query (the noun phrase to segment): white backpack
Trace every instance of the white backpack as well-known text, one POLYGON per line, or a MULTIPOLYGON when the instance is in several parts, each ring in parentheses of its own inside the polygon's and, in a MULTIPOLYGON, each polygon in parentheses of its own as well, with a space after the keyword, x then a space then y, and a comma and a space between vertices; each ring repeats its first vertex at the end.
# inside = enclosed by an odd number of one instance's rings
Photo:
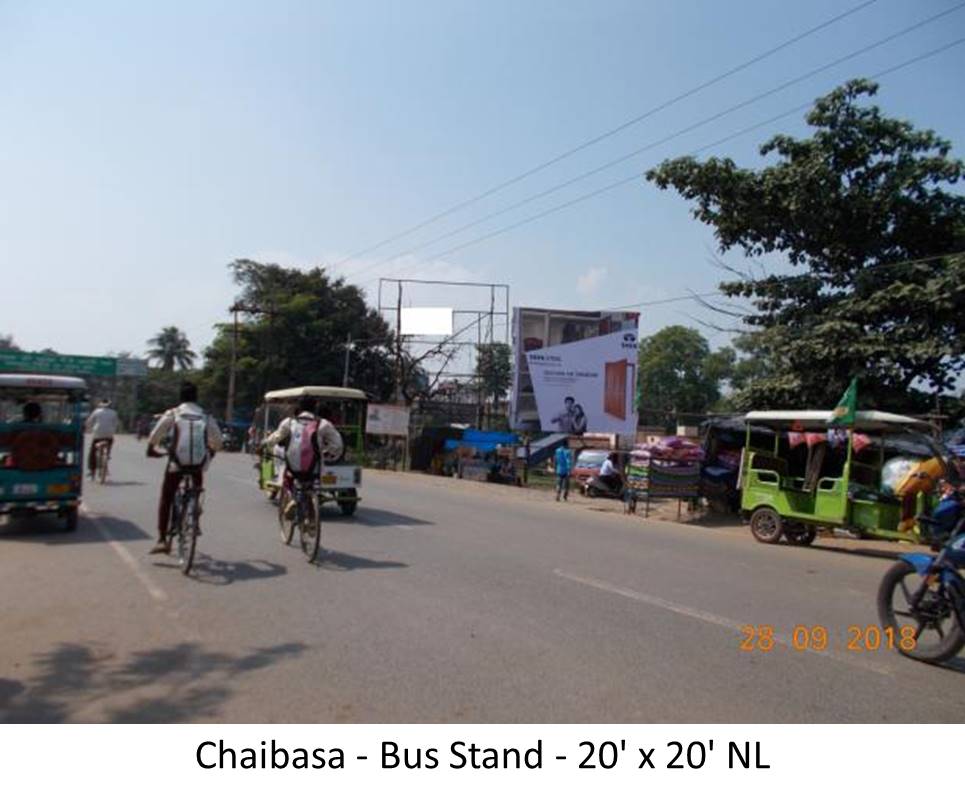
POLYGON ((174 429, 170 452, 171 457, 178 466, 183 469, 196 468, 203 466, 207 457, 207 415, 180 411, 175 413, 174 429))
POLYGON ((314 418, 310 419, 294 418, 290 424, 290 436, 286 449, 286 462, 289 470, 297 476, 302 477, 312 474, 317 470, 320 457, 318 452, 316 436, 319 425, 318 420, 314 418))

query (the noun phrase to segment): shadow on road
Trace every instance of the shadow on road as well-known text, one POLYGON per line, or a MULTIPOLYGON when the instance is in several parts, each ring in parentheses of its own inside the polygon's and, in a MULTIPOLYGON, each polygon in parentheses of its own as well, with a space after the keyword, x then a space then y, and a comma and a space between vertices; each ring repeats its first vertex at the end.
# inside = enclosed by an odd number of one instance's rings
POLYGON ((340 517, 341 521, 349 525, 354 523, 367 527, 380 527, 404 525, 434 525, 434 522, 408 516, 393 511, 363 507, 352 517, 340 517))
MULTIPOLYGON (((262 580, 287 574, 287 567, 266 560, 234 561, 221 560, 198 551, 189 579, 197 582, 219 586, 223 586, 238 582, 262 580)), ((155 561, 155 566, 180 571, 180 565, 173 563, 165 556, 163 561, 155 561)))
POLYGON ((32 675, 22 680, 0 678, 0 723, 58 723, 67 721, 137 723, 166 723, 218 718, 222 704, 231 697, 233 684, 239 676, 300 655, 307 647, 301 643, 286 643, 234 655, 206 650, 194 642, 133 653, 125 662, 116 662, 114 654, 95 644, 68 644, 36 656, 32 675))
POLYGON ((323 569, 339 571, 392 569, 405 568, 409 566, 405 563, 387 560, 374 560, 337 551, 325 551, 316 562, 317 566, 323 569))
MULTIPOLYGON (((819 551, 849 555, 854 555, 893 561, 897 560, 899 555, 894 549, 890 550, 870 547, 842 547, 831 545, 823 545, 819 542, 814 542, 809 549, 819 551)), ((909 545, 903 546, 903 552, 920 552, 920 546, 909 545)), ((785 546, 790 548, 795 546, 785 546)), ((854 543, 858 544, 857 539, 854 543)))
MULTIPOLYGON (((63 522, 54 515, 46 514, 12 519, 0 526, 0 541, 17 541, 32 542, 53 546, 79 544, 104 541, 101 531, 96 528, 90 518, 81 513, 78 522, 78 529, 72 533, 64 531, 63 522)), ((153 539, 145 531, 131 521, 107 516, 97 516, 97 520, 105 528, 111 539, 121 542, 153 539)))

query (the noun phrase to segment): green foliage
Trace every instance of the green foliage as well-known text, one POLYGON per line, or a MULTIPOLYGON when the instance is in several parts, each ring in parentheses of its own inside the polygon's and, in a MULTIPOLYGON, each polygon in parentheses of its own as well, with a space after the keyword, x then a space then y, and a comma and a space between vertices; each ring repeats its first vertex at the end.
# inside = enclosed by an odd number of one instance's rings
POLYGON ((818 100, 805 119, 815 132, 807 140, 778 135, 760 147, 761 155, 776 157, 775 163, 758 171, 737 167, 732 160, 714 158, 701 163, 691 157, 667 161, 646 175, 661 188, 672 187, 694 204, 694 217, 712 226, 722 250, 739 249, 749 258, 780 253, 793 266, 789 273, 736 272, 736 279, 720 284, 725 294, 750 300, 753 309, 741 319, 753 331, 738 345, 748 356, 734 371, 735 402, 744 406, 832 407, 852 376, 861 376, 859 404, 904 409, 920 403, 917 386, 940 392, 951 388, 965 364, 965 329, 961 312, 965 307, 965 264, 961 257, 929 258, 965 251, 965 200, 948 189, 962 177, 963 163, 950 157, 950 144, 931 131, 919 131, 906 121, 884 117, 877 107, 861 104, 863 97, 876 94, 877 84, 855 79, 818 100))
MULTIPOLYGON (((299 385, 342 385, 347 336, 353 341, 348 385, 365 390, 376 399, 388 399, 393 383, 392 341, 388 325, 366 302, 360 289, 340 279, 333 279, 323 267, 305 271, 242 259, 229 265, 240 291, 237 301, 245 311, 240 318, 236 371, 236 411, 252 412, 268 389, 299 385)), ((219 410, 224 407, 230 367, 232 327, 223 327, 206 351, 201 389, 219 410)))
POLYGON ((481 344, 477 349, 477 361, 476 370, 483 393, 496 401, 505 396, 511 384, 512 373, 511 366, 511 350, 507 344, 499 343, 481 344))
POLYGON ((172 372, 175 368, 186 370, 193 368, 194 362, 197 357, 196 353, 190 349, 190 343, 185 333, 175 326, 167 326, 147 342, 150 347, 146 353, 148 360, 156 361, 164 372, 172 372))
POLYGON ((674 411, 692 413, 703 413, 711 410, 721 397, 721 383, 731 375, 735 358, 734 350, 727 348, 712 352, 706 339, 695 329, 677 325, 664 328, 653 335, 642 339, 639 346, 638 365, 638 405, 645 420, 663 424, 663 412, 674 411))

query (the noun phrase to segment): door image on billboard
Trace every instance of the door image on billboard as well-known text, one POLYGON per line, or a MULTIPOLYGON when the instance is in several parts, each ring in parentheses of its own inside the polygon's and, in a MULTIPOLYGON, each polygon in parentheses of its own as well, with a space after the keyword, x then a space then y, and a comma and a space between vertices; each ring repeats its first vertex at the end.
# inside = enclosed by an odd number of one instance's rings
POLYGON ((628 388, 632 390, 635 371, 635 366, 625 358, 618 361, 606 362, 605 367, 604 398, 603 409, 606 414, 626 421, 628 414, 627 394, 628 388))

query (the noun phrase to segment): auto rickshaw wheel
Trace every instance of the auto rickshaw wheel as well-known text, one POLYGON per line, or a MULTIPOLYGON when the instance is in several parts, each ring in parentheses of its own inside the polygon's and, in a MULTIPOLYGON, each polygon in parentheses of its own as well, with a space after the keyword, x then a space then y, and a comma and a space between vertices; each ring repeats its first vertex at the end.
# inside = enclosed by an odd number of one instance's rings
POLYGON ((68 532, 72 532, 76 530, 78 525, 78 510, 75 506, 66 510, 65 517, 65 530, 68 532))
POLYGON ((773 544, 779 542, 784 532, 784 525, 782 519, 775 509, 765 506, 755 510, 750 519, 750 529, 755 539, 766 544, 773 544))
POLYGON ((358 502, 357 496, 352 498, 344 499, 337 502, 343 516, 353 516, 357 508, 358 502))

